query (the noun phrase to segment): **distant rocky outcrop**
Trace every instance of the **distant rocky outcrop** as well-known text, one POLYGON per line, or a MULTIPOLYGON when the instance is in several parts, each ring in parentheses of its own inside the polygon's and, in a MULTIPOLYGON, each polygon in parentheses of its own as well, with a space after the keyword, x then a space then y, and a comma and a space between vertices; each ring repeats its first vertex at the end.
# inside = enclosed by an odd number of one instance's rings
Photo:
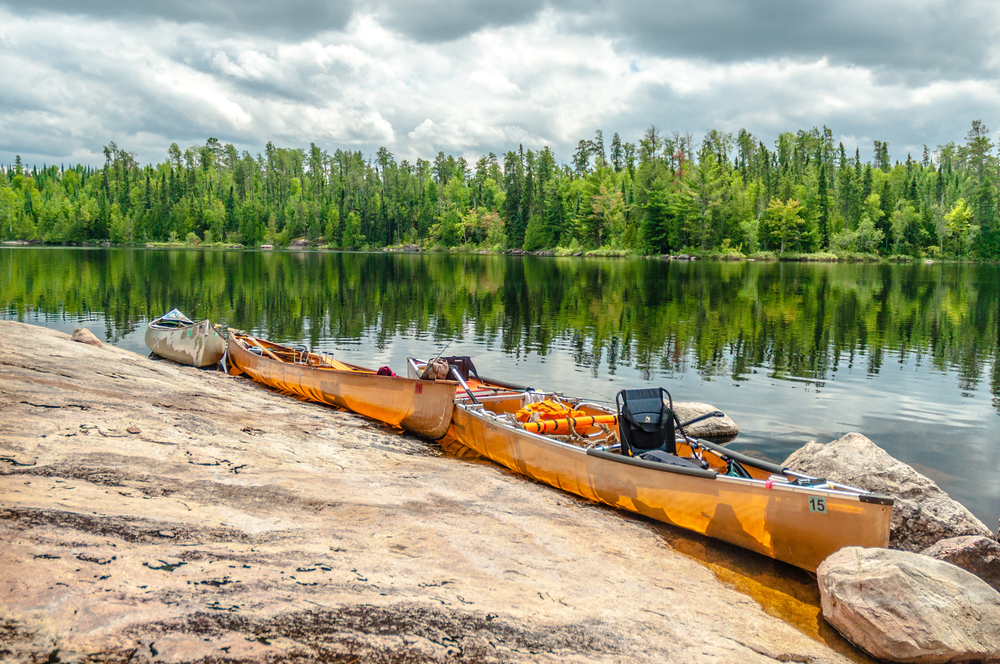
POLYGON ((1000 591, 1000 543, 990 538, 981 536, 964 536, 941 540, 922 552, 924 555, 956 565, 980 578, 996 590, 1000 591))
POLYGON ((952 499, 931 480, 890 455, 860 433, 850 433, 826 445, 811 442, 795 452, 784 461, 783 466, 799 472, 852 485, 873 493, 885 494, 895 498, 890 535, 890 548, 914 552, 920 552, 942 539, 968 535, 992 537, 991 531, 966 508, 952 499))
POLYGON ((982 580, 954 565, 919 554, 873 548, 847 547, 828 557, 817 570, 823 617, 851 642, 878 658, 886 661, 931 664, 980 661, 993 662, 1000 660, 1000 594, 982 580))

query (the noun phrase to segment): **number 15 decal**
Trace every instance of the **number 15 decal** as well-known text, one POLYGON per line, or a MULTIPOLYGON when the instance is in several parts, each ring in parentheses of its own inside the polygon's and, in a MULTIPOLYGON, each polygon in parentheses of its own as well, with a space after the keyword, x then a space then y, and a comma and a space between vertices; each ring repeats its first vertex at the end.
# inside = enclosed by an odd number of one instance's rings
POLYGON ((810 512, 816 512, 826 514, 827 512, 826 502, 824 497, 812 496, 808 498, 810 512))

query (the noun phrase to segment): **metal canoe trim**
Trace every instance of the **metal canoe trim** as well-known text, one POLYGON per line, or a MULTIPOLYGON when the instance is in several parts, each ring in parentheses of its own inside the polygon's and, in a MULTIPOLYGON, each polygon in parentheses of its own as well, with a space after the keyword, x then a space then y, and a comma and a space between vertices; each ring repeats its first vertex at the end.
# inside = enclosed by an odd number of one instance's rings
POLYGON ((890 506, 894 504, 895 499, 893 497, 880 494, 865 493, 858 496, 859 502, 881 505, 886 505, 890 506))

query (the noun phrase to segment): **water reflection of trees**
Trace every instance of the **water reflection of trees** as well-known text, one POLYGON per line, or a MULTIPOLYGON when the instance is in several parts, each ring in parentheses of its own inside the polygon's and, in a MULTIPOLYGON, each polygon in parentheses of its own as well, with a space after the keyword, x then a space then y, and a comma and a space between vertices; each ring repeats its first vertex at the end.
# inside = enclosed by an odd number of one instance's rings
POLYGON ((394 339, 429 335, 437 341, 470 336, 477 342, 512 355, 548 355, 556 344, 569 348, 577 365, 614 372, 619 365, 632 366, 647 375, 695 370, 705 376, 729 376, 738 380, 754 370, 817 380, 829 379, 839 366, 862 364, 869 374, 879 374, 885 362, 911 360, 958 374, 960 390, 971 391, 988 379, 1000 411, 1000 326, 998 320, 1000 269, 987 265, 897 265, 757 263, 667 263, 656 260, 579 260, 467 255, 421 255, 50 249, 1 249, 0 300, 11 318, 32 310, 48 314, 104 313, 110 338, 117 339, 173 306, 279 340, 304 340, 316 346, 329 337, 344 343, 368 334, 382 347, 394 339))

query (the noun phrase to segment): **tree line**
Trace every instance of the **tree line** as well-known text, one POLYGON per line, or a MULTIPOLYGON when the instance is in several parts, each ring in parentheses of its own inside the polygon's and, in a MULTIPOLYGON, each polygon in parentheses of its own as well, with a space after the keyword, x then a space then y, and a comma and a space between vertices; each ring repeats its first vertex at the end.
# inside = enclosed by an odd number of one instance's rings
POLYGON ((475 164, 440 152, 433 160, 399 161, 384 146, 367 159, 360 151, 280 148, 270 143, 256 156, 213 138, 184 150, 172 143, 162 164, 140 165, 133 154, 112 143, 104 148, 104 167, 24 167, 19 156, 13 165, 0 170, 0 238, 57 244, 99 242, 126 244, 169 242, 285 246, 298 239, 334 248, 361 249, 407 244, 474 249, 590 251, 609 254, 791 255, 806 254, 1000 259, 1000 161, 986 126, 977 119, 960 145, 952 142, 893 163, 887 143, 874 140, 872 160, 862 161, 859 148, 851 155, 827 127, 781 133, 770 148, 745 129, 735 134, 712 129, 697 144, 690 134, 666 133, 651 125, 637 143, 623 142, 616 132, 607 144, 602 131, 579 142, 570 163, 559 163, 549 148, 483 155, 475 164))

